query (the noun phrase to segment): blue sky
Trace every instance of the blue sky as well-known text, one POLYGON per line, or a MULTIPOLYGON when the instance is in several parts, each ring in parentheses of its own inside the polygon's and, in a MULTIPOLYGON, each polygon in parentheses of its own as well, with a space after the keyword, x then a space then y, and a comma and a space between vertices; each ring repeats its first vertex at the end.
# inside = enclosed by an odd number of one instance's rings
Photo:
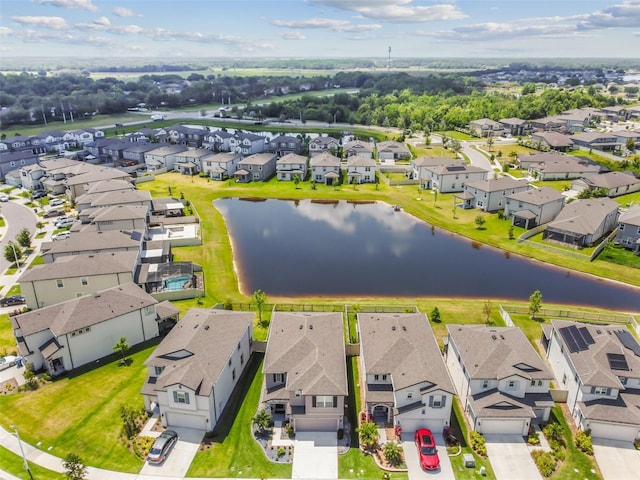
POLYGON ((151 58, 210 57, 311 57, 326 58, 349 57, 386 57, 388 48, 392 49, 392 57, 581 57, 640 58, 640 0, 537 0, 291 0, 0 0, 0 58, 29 56, 112 57, 134 56, 151 58))

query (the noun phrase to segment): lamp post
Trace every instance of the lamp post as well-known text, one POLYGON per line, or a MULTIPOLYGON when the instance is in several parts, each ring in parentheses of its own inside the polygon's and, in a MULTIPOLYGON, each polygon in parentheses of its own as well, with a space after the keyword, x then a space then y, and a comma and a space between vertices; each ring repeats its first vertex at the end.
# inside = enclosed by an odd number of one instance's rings
POLYGON ((11 424, 11 428, 16 432, 14 434, 17 438, 21 454, 24 463, 24 467, 27 472, 29 476, 29 478, 33 480, 33 477, 30 470, 27 459, 25 455, 24 451, 17 427, 11 424))
POLYGON ((15 260, 18 268, 18 272, 19 270, 20 272, 21 266, 19 262, 15 247, 16 246, 12 243, 10 243, 11 246, 13 251, 15 260))

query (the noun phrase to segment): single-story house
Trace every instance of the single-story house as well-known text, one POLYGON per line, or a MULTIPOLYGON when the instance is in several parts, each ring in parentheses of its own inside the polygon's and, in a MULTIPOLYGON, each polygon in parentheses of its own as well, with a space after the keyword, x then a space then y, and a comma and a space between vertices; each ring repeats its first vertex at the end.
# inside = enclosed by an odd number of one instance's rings
POLYGON ((395 141, 385 141, 377 143, 377 155, 378 159, 381 163, 383 162, 399 160, 407 160, 411 159, 411 153, 408 147, 404 143, 395 141))
POLYGON ((601 170, 601 166, 592 164, 588 162, 577 161, 572 159, 562 159, 558 160, 545 161, 541 163, 531 164, 528 169, 529 174, 537 180, 567 180, 581 178, 598 174, 601 170))
POLYGON ((560 133, 552 131, 543 131, 539 132, 531 133, 531 141, 534 145, 556 151, 565 151, 573 149, 574 147, 572 140, 573 137, 560 133))
POLYGON ((572 201, 565 205, 554 221, 549 223, 543 234, 543 239, 562 243, 577 247, 586 247, 596 243, 607 234, 613 231, 617 223, 619 205, 611 199, 605 197, 572 201))
POLYGON ((595 149, 603 151, 611 151, 620 150, 622 146, 617 136, 611 133, 595 132, 586 132, 584 133, 580 133, 572 136, 571 140, 576 147, 581 147, 589 149, 595 149))
POLYGON ((147 411, 153 411, 152 403, 158 407, 162 424, 166 427, 184 427, 212 431, 216 426, 239 379, 251 358, 253 313, 199 308, 191 308, 161 342, 144 364, 148 367, 148 376, 141 390, 147 411))
POLYGON ((581 192, 585 190, 606 192, 606 196, 613 197, 635 192, 640 191, 640 179, 632 174, 625 172, 613 171, 591 176, 573 181, 571 185, 571 189, 581 192))

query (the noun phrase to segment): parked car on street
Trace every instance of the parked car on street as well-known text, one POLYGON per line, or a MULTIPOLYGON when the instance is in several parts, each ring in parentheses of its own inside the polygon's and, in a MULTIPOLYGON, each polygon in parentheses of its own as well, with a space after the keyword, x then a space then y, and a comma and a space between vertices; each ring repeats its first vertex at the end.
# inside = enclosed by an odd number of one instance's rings
POLYGON ((440 462, 434 437, 432 433, 429 429, 418 429, 415 433, 415 442, 418 450, 420 465, 423 470, 437 470, 440 466, 440 462))
POLYGON ((163 462, 166 458, 170 450, 177 441, 178 439, 178 434, 172 430, 165 430, 155 441, 147 457, 147 462, 158 464, 163 462))
POLYGON ((54 198, 49 201, 49 206, 53 207, 56 206, 62 205, 67 201, 63 198, 54 198))
POLYGON ((32 192, 32 199, 37 199, 45 197, 47 195, 46 191, 42 190, 37 190, 32 192))
POLYGON ((11 367, 12 366, 16 365, 16 359, 17 357, 12 355, 8 355, 4 357, 0 357, 0 371, 4 370, 11 367))
POLYGON ((55 207, 51 209, 46 211, 43 215, 44 218, 60 217, 60 216, 64 215, 64 208, 62 207, 55 207))
POLYGON ((9 201, 9 197, 8 195, 4 193, 0 193, 0 202, 7 202, 9 201))
POLYGON ((52 235, 51 240, 57 241, 58 240, 62 240, 66 239, 70 237, 70 232, 68 231, 62 231, 52 235))
POLYGON ((1 299, 0 300, 0 306, 5 307, 5 306, 20 305, 25 303, 25 298, 21 295, 14 295, 12 296, 5 297, 1 299))

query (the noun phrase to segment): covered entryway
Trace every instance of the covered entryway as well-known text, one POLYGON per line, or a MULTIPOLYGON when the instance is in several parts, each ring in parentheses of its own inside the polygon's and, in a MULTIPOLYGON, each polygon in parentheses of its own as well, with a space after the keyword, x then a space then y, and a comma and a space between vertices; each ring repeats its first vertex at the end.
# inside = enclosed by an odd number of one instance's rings
POLYGON ((338 426, 338 422, 336 418, 298 418, 294 420, 294 427, 296 432, 308 432, 312 431, 325 432, 337 432, 338 426))
POLYGON ((612 440, 616 440, 629 442, 633 442, 640 433, 640 428, 637 426, 626 425, 589 421, 589 427, 591 430, 591 436, 594 438, 600 438, 612 440))
POLYGON ((206 430, 207 424, 205 416, 199 415, 190 414, 171 412, 166 413, 167 418, 166 421, 168 427, 182 427, 202 430, 206 430))
POLYGON ((484 434, 504 434, 525 435, 528 429, 528 419, 489 419, 484 418, 478 419, 477 432, 484 434))

